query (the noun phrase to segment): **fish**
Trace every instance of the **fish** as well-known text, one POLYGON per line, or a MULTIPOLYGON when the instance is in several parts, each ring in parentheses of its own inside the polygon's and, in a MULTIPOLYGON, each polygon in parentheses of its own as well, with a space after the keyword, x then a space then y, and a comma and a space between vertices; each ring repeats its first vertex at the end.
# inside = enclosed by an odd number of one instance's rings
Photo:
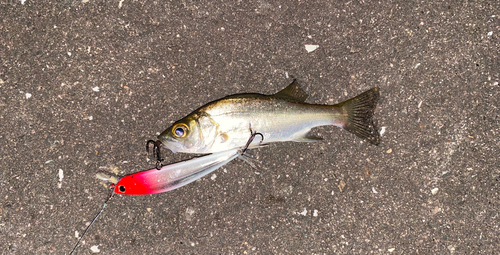
POLYGON ((255 148, 276 142, 314 142, 322 139, 312 134, 311 129, 315 127, 332 125, 342 128, 372 144, 377 145, 381 142, 379 132, 373 121, 373 115, 380 96, 378 86, 366 91, 355 97, 334 105, 328 105, 310 104, 305 102, 308 95, 295 79, 289 86, 274 94, 268 95, 253 93, 235 94, 207 103, 173 124, 159 135, 156 144, 173 152, 204 154, 214 153, 242 147, 255 148), (259 136, 246 146, 248 136, 258 134, 259 136))

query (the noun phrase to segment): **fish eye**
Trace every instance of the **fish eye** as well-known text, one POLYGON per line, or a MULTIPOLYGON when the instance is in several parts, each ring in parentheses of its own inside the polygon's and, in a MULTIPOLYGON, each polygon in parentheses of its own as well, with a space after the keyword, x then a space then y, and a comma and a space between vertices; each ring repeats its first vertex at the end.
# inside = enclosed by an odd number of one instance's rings
POLYGON ((189 129, 188 128, 185 124, 181 123, 174 125, 173 129, 172 127, 172 132, 175 137, 180 138, 184 138, 187 134, 189 129))
POLYGON ((123 193, 124 193, 126 189, 125 188, 124 186, 120 185, 119 187, 119 191, 123 193))

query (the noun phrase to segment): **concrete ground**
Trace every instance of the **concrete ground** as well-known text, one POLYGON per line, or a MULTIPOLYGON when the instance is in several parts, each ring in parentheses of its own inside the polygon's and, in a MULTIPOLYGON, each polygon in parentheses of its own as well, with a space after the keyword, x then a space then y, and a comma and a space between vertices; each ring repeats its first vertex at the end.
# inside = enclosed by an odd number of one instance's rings
MULTIPOLYGON (((323 127, 314 131, 325 140, 315 143, 280 143, 256 150, 254 154, 263 164, 258 170, 237 159, 197 182, 167 193, 142 196, 115 196, 84 238, 76 254, 355 254, 496 254, 500 248, 500 58, 500 1, 330 1, 317 0, 221 1, 160 1, 140 0, 24 1, 2 0, 0 4, 0 249, 2 254, 68 254, 107 196, 107 188, 95 178, 97 172, 116 172, 120 176, 155 167, 152 157, 145 152, 145 143, 171 124, 205 103, 233 93, 253 92, 269 94, 277 92, 296 78, 310 95, 308 103, 334 104, 375 86, 380 87, 381 97, 376 113, 377 123, 384 132, 380 146, 373 146, 339 128, 323 127), (319 45, 315 51, 308 52, 305 45, 319 45)), ((168 163, 192 157, 165 152, 168 163)))

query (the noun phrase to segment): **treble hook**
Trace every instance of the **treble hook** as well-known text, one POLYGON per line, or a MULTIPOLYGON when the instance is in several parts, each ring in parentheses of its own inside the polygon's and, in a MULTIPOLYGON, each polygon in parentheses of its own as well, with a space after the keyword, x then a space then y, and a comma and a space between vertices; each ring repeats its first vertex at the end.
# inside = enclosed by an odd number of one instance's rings
POLYGON ((146 150, 149 154, 149 150, 150 144, 153 144, 153 154, 155 154, 156 160, 156 169, 159 170, 161 169, 162 165, 163 158, 160 157, 160 149, 162 142, 159 140, 153 141, 155 140, 148 140, 146 146, 146 150))
POLYGON ((249 128, 251 135, 244 148, 242 149, 240 154, 243 155, 246 151, 257 135, 261 136, 261 138, 260 145, 263 142, 264 138, 263 134, 258 132, 254 132, 251 127, 251 124, 249 124, 249 128))

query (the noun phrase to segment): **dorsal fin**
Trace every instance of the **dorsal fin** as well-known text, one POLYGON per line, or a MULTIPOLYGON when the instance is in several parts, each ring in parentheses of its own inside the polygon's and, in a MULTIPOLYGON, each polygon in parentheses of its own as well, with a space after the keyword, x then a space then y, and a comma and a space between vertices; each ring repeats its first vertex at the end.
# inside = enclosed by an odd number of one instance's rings
POLYGON ((288 99, 300 102, 304 102, 307 99, 308 95, 301 87, 295 78, 292 83, 282 90, 276 93, 274 96, 288 99))

